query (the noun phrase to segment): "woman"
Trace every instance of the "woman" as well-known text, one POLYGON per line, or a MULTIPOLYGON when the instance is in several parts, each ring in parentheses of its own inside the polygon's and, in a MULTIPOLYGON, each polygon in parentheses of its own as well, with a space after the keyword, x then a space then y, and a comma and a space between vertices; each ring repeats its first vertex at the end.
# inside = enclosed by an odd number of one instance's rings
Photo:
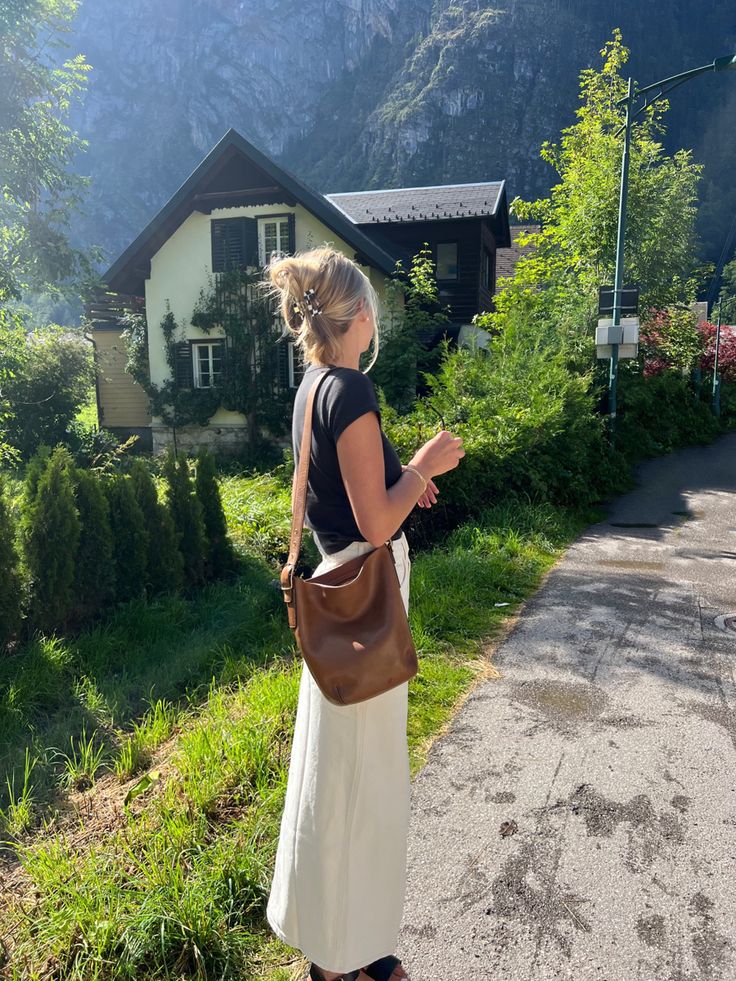
MULTIPOLYGON (((326 699, 303 662, 284 808, 266 919, 278 936, 310 959, 310 981, 410 981, 394 952, 405 898, 407 837, 410 803, 410 775, 406 733, 408 682, 354 705, 339 706, 326 699)), ((377 297, 369 280, 354 262, 338 251, 325 247, 290 256, 272 258, 263 287, 279 297, 281 310, 307 365, 293 405, 292 440, 297 467, 307 397, 312 384, 328 370, 315 399, 305 519, 323 558, 313 574, 318 575, 391 539, 404 603, 408 610, 410 565, 408 545, 401 525, 415 505, 430 507, 438 499, 433 477, 457 466, 463 454, 461 440, 442 430, 422 447, 405 468, 380 427, 380 408, 372 382, 359 368, 360 356, 374 344, 371 368, 378 354, 377 297)))

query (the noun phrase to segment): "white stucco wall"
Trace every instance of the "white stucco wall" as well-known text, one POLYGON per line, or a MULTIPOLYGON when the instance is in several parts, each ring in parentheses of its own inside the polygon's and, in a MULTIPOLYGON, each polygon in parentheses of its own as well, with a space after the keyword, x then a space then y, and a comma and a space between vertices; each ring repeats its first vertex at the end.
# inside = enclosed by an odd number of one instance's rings
MULTIPOLYGON (((264 217, 295 212, 296 252, 328 244, 353 258, 355 250, 301 205, 294 207, 275 204, 267 206, 255 206, 213 209, 211 215, 193 212, 151 258, 151 275, 145 285, 146 313, 148 326, 150 374, 152 382, 160 385, 169 375, 160 323, 167 311, 167 299, 179 329, 178 338, 196 339, 219 336, 214 331, 208 335, 192 326, 189 320, 201 290, 208 288, 208 274, 212 274, 211 233, 210 220, 234 217, 264 217)), ((384 284, 387 278, 380 270, 361 265, 361 269, 370 279, 379 296, 379 325, 386 308, 383 299, 384 284)), ((243 415, 220 407, 211 420, 211 424, 240 425, 245 421, 243 415)), ((161 423, 160 417, 153 416, 153 426, 161 423)))

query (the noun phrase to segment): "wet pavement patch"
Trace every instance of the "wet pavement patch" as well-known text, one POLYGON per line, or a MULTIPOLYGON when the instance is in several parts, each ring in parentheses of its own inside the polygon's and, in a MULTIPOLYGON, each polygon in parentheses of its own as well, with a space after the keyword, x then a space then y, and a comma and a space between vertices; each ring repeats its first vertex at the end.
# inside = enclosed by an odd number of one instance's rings
POLYGON ((532 680, 522 682, 515 686, 508 696, 514 701, 532 708, 542 713, 551 724, 563 729, 569 728, 570 724, 589 721, 597 718, 609 702, 602 689, 595 686, 583 683, 556 682, 547 680, 532 680))

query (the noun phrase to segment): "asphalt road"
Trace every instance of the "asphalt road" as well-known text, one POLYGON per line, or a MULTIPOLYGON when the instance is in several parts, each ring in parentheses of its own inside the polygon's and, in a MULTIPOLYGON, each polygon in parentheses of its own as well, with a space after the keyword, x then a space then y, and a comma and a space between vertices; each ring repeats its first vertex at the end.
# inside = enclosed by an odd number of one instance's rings
POLYGON ((684 450, 637 467, 638 488, 607 504, 607 519, 589 527, 548 574, 492 657, 503 677, 482 682, 467 699, 413 782, 406 900, 398 953, 413 981, 592 979, 599 981, 736 981, 736 433, 707 446, 684 450))

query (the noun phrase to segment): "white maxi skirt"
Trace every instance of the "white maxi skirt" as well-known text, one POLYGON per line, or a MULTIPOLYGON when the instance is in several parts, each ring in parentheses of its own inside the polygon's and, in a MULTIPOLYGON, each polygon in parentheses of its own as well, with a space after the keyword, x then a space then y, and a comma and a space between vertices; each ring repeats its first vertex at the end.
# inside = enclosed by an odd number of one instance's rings
MULTIPOLYGON (((327 700, 315 682, 305 662, 302 671, 283 813, 266 918, 276 935, 326 971, 348 972, 395 952, 406 893, 407 838, 410 809, 410 773, 407 740, 408 681, 368 700, 342 707, 327 700)), ((411 560, 405 534, 392 543, 403 600, 408 611, 411 560)), ((319 574, 373 548, 369 542, 355 541, 336 554, 324 556, 314 573, 319 574)))

